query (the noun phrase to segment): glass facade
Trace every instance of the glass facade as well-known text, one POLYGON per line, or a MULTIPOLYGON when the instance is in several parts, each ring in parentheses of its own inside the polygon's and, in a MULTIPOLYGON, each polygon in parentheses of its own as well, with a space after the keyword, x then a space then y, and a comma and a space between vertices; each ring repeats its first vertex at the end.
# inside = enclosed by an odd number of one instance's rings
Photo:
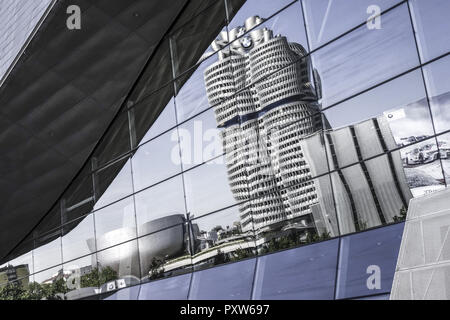
POLYGON ((444 80, 450 71, 448 38, 449 25, 443 13, 448 1, 407 0, 345 0, 249 1, 213 0, 182 27, 167 34, 162 42, 167 54, 154 56, 160 69, 148 69, 97 146, 83 169, 47 215, 0 268, 0 293, 11 292, 13 286, 24 298, 75 299, 115 293, 107 299, 316 299, 385 298, 390 290, 405 217, 410 199, 445 188, 450 180, 450 120, 446 111, 450 106, 448 82, 444 80), (192 33, 202 33, 211 17, 223 22, 214 37, 195 44, 189 43, 192 33), (381 288, 367 285, 371 265, 381 269, 381 288), (197 64, 187 65, 188 57, 196 56, 197 64), (16 274, 2 280, 2 271, 16 274))

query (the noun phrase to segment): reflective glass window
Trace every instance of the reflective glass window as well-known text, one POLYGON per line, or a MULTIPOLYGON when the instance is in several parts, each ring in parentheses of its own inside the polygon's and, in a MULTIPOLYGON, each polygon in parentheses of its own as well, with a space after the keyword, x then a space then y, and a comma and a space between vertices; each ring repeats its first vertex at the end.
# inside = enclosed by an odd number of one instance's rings
POLYGON ((222 134, 221 130, 218 126, 213 109, 209 109, 184 124, 180 125, 179 130, 182 165, 184 170, 186 170, 194 166, 199 165, 214 158, 221 156, 223 154, 222 141, 222 134))
MULTIPOLYGON (((0 266, 0 287, 5 285, 9 283, 14 283, 18 282, 24 289, 32 279, 32 275, 34 271, 33 260, 31 248, 32 248, 32 241, 18 246, 21 251, 31 250, 27 252, 1 265, 0 266)), ((4 299, 3 295, 0 299, 4 299)))
MULTIPOLYGON (((274 88, 263 87, 267 78, 276 71, 300 60, 308 51, 300 2, 298 1, 286 8, 275 16, 268 20, 257 15, 262 7, 258 1, 251 1, 252 7, 245 10, 248 16, 239 23, 243 26, 229 30, 231 57, 235 81, 234 87, 238 89, 262 81, 263 91, 258 93, 262 105, 267 98, 275 98, 274 89, 280 90, 281 81, 286 80, 280 77, 270 81, 278 86, 274 88)), ((295 76, 295 72, 289 68, 290 74, 282 72, 278 75, 285 75, 295 76)), ((310 71, 305 68, 297 71, 306 73, 310 71)), ((285 90, 291 86, 285 84, 285 90)), ((277 2, 273 2, 272 6, 277 5, 277 2)), ((297 77, 304 77, 300 73, 297 77)), ((269 2, 263 1, 263 5, 269 2)), ((282 94, 278 93, 278 98, 282 94)))
POLYGON ((224 99, 232 95, 235 91, 234 84, 234 77, 229 56, 229 49, 226 48, 217 53, 207 52, 205 58, 198 64, 177 79, 175 83, 176 89, 176 94, 175 101, 178 124, 198 114, 206 109, 210 106, 215 105, 224 99))
POLYGON ((210 212, 221 209, 234 204, 236 201, 230 189, 233 185, 229 185, 234 181, 230 181, 228 177, 227 168, 224 162, 224 157, 221 157, 188 171, 184 173, 183 172, 186 189, 187 212, 197 217, 210 212))
MULTIPOLYGON (((135 194, 135 200, 138 232, 138 236, 145 235, 146 230, 146 226, 157 223, 166 217, 176 215, 185 216, 185 203, 182 176, 180 175, 175 177, 135 194)), ((179 223, 177 220, 175 223, 179 223)))
POLYGON ((140 276, 139 255, 136 239, 105 250, 99 251, 97 255, 100 289, 101 293, 105 293, 140 283, 140 276))
POLYGON ((87 216, 79 219, 67 224, 62 227, 62 239, 63 261, 64 262, 70 261, 83 256, 87 255, 96 251, 95 243, 94 228, 94 219, 92 214, 87 216))
POLYGON ((33 250, 34 268, 35 273, 62 263, 61 248, 61 242, 60 231, 55 231, 55 232, 34 240, 35 245, 35 249, 33 250))
MULTIPOLYGON (((136 237, 136 223, 133 197, 132 196, 94 212, 95 220, 96 239, 97 251, 126 241, 136 237)), ((90 239, 88 244, 90 248, 93 246, 90 239)))
POLYGON ((253 299, 257 300, 272 299, 288 300, 293 299, 333 299, 334 295, 338 248, 339 241, 336 239, 281 252, 267 255, 258 258, 253 295, 253 299))
POLYGON ((133 180, 136 192, 137 191, 145 188, 181 172, 180 155, 177 130, 174 129, 141 146, 134 155, 132 159, 133 165, 133 180))
POLYGON ((449 130, 450 128, 450 85, 447 80, 450 69, 450 56, 448 56, 427 65, 423 68, 426 84, 428 91, 430 104, 436 131, 438 133, 449 130))
POLYGON ((370 295, 390 292, 396 265, 404 225, 402 223, 344 237, 341 240, 337 287, 337 298, 339 299, 370 295))
POLYGON ((66 284, 62 265, 60 265, 37 273, 33 274, 33 283, 29 284, 29 289, 32 289, 33 299, 40 300, 45 298, 47 300, 64 300, 64 295, 68 290, 66 284))
POLYGON ((318 81, 322 90, 322 108, 340 101, 409 69, 419 64, 416 47, 406 4, 401 5, 382 16, 384 26, 380 29, 369 30, 366 25, 362 26, 325 47, 320 49, 312 55, 313 64, 319 74, 318 81))
POLYGON ((248 202, 249 214, 252 219, 259 253, 264 254, 328 239, 339 235, 338 223, 337 221, 330 175, 324 175, 314 179, 304 178, 300 182, 289 184, 278 192, 262 196, 248 202))
POLYGON ((323 0, 303 0, 308 33, 311 49, 315 49, 342 34, 359 25, 367 21, 367 25, 372 25, 376 28, 378 24, 382 28, 385 19, 373 20, 368 21, 374 16, 389 8, 401 0, 339 0, 335 1, 323 0))
POLYGON ((69 300, 74 300, 92 296, 98 293, 99 278, 96 260, 96 255, 89 255, 84 257, 67 263, 63 265, 63 272, 67 291, 64 297, 69 300))
POLYGON ((192 274, 189 273, 175 277, 154 281, 147 283, 141 284, 141 289, 139 295, 139 300, 186 300, 188 295, 191 279, 192 274))
POLYGON ((402 146, 406 146, 434 135, 434 132, 422 78, 421 72, 417 70, 395 79, 324 111, 324 122, 328 128, 325 139, 328 147, 329 160, 332 167, 343 167, 402 146))
POLYGON ((450 12, 450 3, 445 0, 424 1, 422 0, 414 0, 409 1, 420 50, 421 57, 423 62, 427 61, 449 51, 450 49, 450 23, 448 17, 448 12, 450 12))
POLYGON ((249 260, 233 263, 218 267, 200 271, 193 273, 191 287, 189 294, 189 300, 225 300, 229 299, 234 300, 251 300, 251 295, 252 285, 255 269, 256 259, 249 259, 249 260))
POLYGON ((184 221, 184 217, 178 216, 171 216, 161 219, 158 224, 148 225, 145 236, 138 239, 141 268, 141 277, 142 281, 154 280, 166 277, 178 275, 187 272, 191 270, 191 261, 189 253, 189 240, 188 230, 185 225, 184 221))
POLYGON ((175 126, 176 122, 174 101, 173 94, 173 83, 163 88, 142 101, 132 109, 130 110, 133 114, 135 124, 136 136, 138 144, 142 144, 151 139, 175 126))
POLYGON ((123 159, 115 163, 94 173, 94 186, 96 198, 96 202, 94 208, 96 210, 121 199, 133 193, 130 159, 123 159))

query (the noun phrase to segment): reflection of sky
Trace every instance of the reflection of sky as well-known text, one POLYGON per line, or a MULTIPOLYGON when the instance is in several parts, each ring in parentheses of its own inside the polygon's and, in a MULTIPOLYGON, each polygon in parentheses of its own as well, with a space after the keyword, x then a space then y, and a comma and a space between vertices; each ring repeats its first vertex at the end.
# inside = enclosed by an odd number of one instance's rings
POLYGON ((432 109, 437 131, 442 131, 450 129, 450 85, 449 81, 450 65, 450 56, 448 56, 424 67, 424 72, 426 80, 428 91, 431 97, 431 107, 432 109))
POLYGON ((367 14, 367 8, 371 5, 378 5, 382 11, 401 1, 399 0, 304 0, 305 14, 307 18, 309 36, 311 42, 312 50, 367 20, 373 13, 367 14))
POLYGON ((406 5, 402 5, 384 16, 383 28, 379 30, 369 30, 364 26, 316 52, 313 57, 314 66, 317 68, 322 81, 323 95, 323 105, 327 106, 349 96, 378 83, 383 80, 398 74, 419 64, 416 47, 411 29, 409 17, 406 5))
POLYGON ((420 0, 410 0, 410 5, 418 37, 422 59, 427 61, 446 52, 450 49, 450 20, 448 17, 450 10, 450 1, 446 0, 430 0, 426 1, 420 0))
POLYGON ((205 109, 209 106, 208 103, 204 81, 204 72, 207 67, 219 59, 216 54, 203 61, 200 65, 181 89, 176 98, 175 97, 178 118, 179 122, 183 121, 192 116, 205 109))

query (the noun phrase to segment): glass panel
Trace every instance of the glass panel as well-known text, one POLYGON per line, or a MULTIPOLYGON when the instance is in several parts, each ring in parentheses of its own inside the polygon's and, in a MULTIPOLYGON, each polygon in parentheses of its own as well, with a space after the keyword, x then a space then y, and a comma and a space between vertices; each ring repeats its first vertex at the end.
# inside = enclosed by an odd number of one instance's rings
POLYGON ((325 122, 328 127, 326 138, 329 160, 334 167, 343 167, 380 154, 384 152, 422 140, 434 135, 432 123, 422 79, 421 72, 417 70, 412 72, 335 106, 324 111, 325 122))
POLYGON ((168 178, 181 172, 180 155, 177 130, 175 129, 141 146, 132 158, 133 164, 133 179, 136 191, 140 190, 168 178))
MULTIPOLYGON (((94 213, 95 218, 97 251, 131 239, 136 238, 136 225, 134 205, 133 197, 129 197, 125 199, 104 208, 94 213)), ((91 248, 95 245, 89 239, 88 244, 89 248, 91 248)))
POLYGON ((160 280, 147 283, 141 285, 141 289, 139 295, 139 300, 186 300, 188 295, 191 279, 192 274, 189 273, 179 276, 160 280))
MULTIPOLYGON (((376 14, 378 14, 401 1, 399 0, 315 0, 304 0, 305 16, 309 39, 311 45, 311 49, 315 49, 360 24, 367 21, 376 14)), ((366 24, 373 26, 373 28, 377 26, 377 20, 372 20, 366 24)), ((381 29, 383 27, 384 21, 383 16, 379 21, 381 29)))
MULTIPOLYGON (((136 194, 135 195, 136 213, 137 217, 138 231, 139 236, 144 235, 149 226, 154 224, 157 225, 166 217, 177 215, 177 216, 185 217, 185 203, 182 176, 177 176, 136 194)), ((179 224, 179 221, 174 222, 179 224)))
POLYGON ((449 35, 450 27, 450 23, 448 19, 448 12, 450 12, 450 3, 445 0, 424 1, 422 0, 410 0, 411 11, 418 40, 421 57, 423 62, 427 61, 431 59, 447 52, 450 50, 450 39, 449 35))
POLYGON ((103 293, 112 291, 129 286, 139 284, 140 280, 139 253, 138 255, 137 241, 134 240, 97 253, 97 258, 99 266, 100 291, 103 293))
POLYGON ((111 165, 106 168, 94 173, 94 179, 97 202, 95 203, 94 210, 97 210, 113 202, 132 194, 133 190, 131 172, 131 165, 129 159, 123 159, 111 165))
POLYGON ((199 165, 207 161, 217 157, 223 154, 222 145, 222 135, 215 118, 213 109, 210 109, 180 126, 179 128, 181 155, 183 170, 186 170, 194 166, 199 165))
POLYGON ((193 277, 189 294, 189 300, 250 300, 255 269, 256 259, 248 260, 230 264, 193 273, 193 277))
POLYGON ((241 260, 256 255, 253 227, 251 221, 243 221, 240 209, 236 206, 231 208, 208 215, 200 218, 194 219, 190 222, 191 234, 193 241, 194 254, 192 256, 192 262, 196 269, 205 268, 229 262, 241 260))
POLYGON ((406 4, 403 4, 382 16, 383 20, 382 28, 370 30, 364 25, 329 45, 319 50, 313 54, 313 64, 320 76, 316 81, 319 81, 323 96, 322 107, 326 107, 383 81, 400 73, 418 65, 419 61, 406 4))
MULTIPOLYGON (((231 53, 237 89, 251 83, 256 83, 276 71, 299 60, 307 54, 308 48, 305 35, 300 2, 297 1, 270 20, 265 21, 257 16, 248 16, 246 20, 240 22, 246 26, 230 30, 231 53), (250 29, 254 29, 243 36, 240 35, 250 29), (241 37, 235 41, 235 37, 241 37)), ((265 107, 269 99, 284 98, 279 91, 290 92, 292 96, 295 92, 292 87, 298 85, 298 78, 302 79, 310 73, 309 57, 306 64, 288 68, 280 73, 270 81, 275 87, 268 86, 267 80, 256 87, 259 94, 255 97, 265 107), (292 82, 286 83, 287 75, 292 82)), ((253 8, 254 12, 258 12, 259 7, 253 8)))
POLYGON ((61 244, 60 229, 54 233, 35 240, 35 249, 33 250, 34 266, 34 272, 38 272, 45 269, 49 268, 62 263, 61 248, 61 244))
POLYGON ((175 127, 176 123, 175 108, 173 94, 173 83, 159 90, 141 102, 129 112, 134 112, 134 118, 136 131, 137 141, 141 144, 149 140, 171 128, 175 127))
POLYGON ((338 280, 337 281, 337 299, 356 297, 390 292, 393 280, 399 250, 403 232, 404 224, 402 223, 344 237, 341 240, 338 280))
MULTIPOLYGON (((9 295, 6 291, 2 292, 1 287, 9 283, 20 286, 20 287, 25 289, 30 281, 30 277, 33 272, 33 261, 32 252, 30 251, 0 266, 0 300, 4 299, 9 295)), ((21 245, 22 248, 30 247, 31 242, 30 244, 21 245)))
POLYGON ((178 216, 170 216, 160 220, 158 226, 150 225, 148 229, 148 235, 139 239, 139 249, 142 274, 142 281, 154 280, 165 277, 178 275, 191 270, 191 261, 188 250, 188 236, 184 221, 184 217, 178 216), (175 217, 179 219, 180 224, 174 226, 175 217), (152 226, 156 230, 151 230, 152 226))
POLYGON ((338 247, 339 241, 336 239, 281 252, 260 257, 258 259, 253 295, 252 299, 274 300, 277 299, 283 300, 298 299, 334 299, 334 293, 338 247))
POLYGON ((63 262, 66 262, 87 255, 96 251, 95 245, 94 230, 94 221, 93 216, 91 213, 90 215, 70 223, 62 227, 62 242, 63 258, 63 262))
POLYGON ((69 300, 74 300, 92 296, 98 293, 99 277, 95 255, 90 255, 66 264, 64 264, 63 272, 66 283, 67 291, 65 298, 69 300))
POLYGON ((450 129, 450 85, 448 81, 448 75, 450 71, 450 56, 438 60, 428 65, 423 68, 430 101, 431 110, 433 115, 433 120, 435 125, 436 133, 439 133, 450 129))
POLYGON ((0 300, 23 300, 25 299, 30 300, 34 300, 42 298, 38 295, 33 294, 34 292, 33 288, 36 287, 32 281, 32 276, 28 276, 23 278, 8 281, 6 278, 7 273, 14 274, 14 268, 6 269, 2 270, 2 268, 0 272, 0 300))
POLYGON ((230 180, 228 179, 227 168, 224 163, 224 156, 212 161, 184 173, 186 189, 186 198, 188 211, 191 215, 200 216, 207 213, 227 207, 235 203, 232 192, 230 190, 230 180))
POLYGON ((38 300, 46 299, 47 300, 64 300, 64 295, 68 290, 65 282, 66 278, 63 272, 62 264, 53 268, 34 274, 34 283, 29 285, 29 289, 33 295, 33 299, 38 300))

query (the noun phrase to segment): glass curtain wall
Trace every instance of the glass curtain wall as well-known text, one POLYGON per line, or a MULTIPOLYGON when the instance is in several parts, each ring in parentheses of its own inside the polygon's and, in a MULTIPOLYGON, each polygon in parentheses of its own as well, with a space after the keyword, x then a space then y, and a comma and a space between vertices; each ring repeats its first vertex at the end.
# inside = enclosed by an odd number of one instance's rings
POLYGON ((9 275, 4 281, 0 278, 0 292, 19 298, 75 299, 267 254, 403 221, 411 199, 445 188, 450 180, 450 98, 447 77, 450 70, 448 31, 450 24, 444 13, 450 10, 449 1, 401 0, 250 0, 246 1, 212 0, 189 21, 166 36, 139 82, 81 172, 47 215, 0 269, 9 275), (185 61, 198 61, 191 65, 185 61))

